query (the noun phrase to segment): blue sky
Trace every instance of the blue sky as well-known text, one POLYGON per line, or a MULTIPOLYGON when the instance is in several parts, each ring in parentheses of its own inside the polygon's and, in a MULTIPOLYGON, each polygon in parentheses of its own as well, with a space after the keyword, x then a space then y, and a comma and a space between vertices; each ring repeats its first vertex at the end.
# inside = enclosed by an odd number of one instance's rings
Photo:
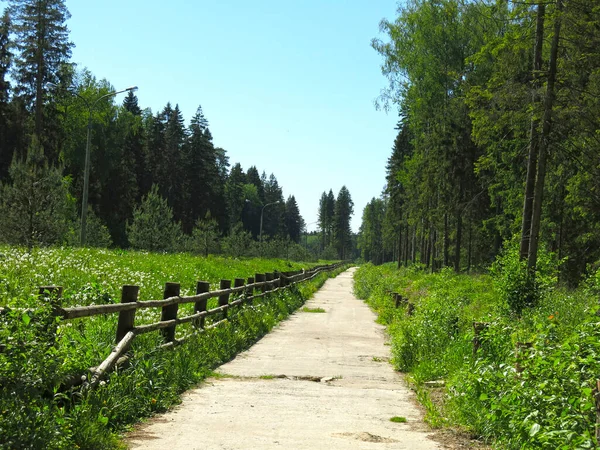
POLYGON ((136 84, 140 106, 158 111, 168 103, 179 104, 187 123, 200 104, 209 122, 215 145, 226 149, 232 163, 240 162, 245 169, 255 164, 260 172, 274 173, 287 196, 294 194, 307 224, 317 220, 318 201, 322 192, 332 188, 335 195, 344 184, 349 190, 356 206, 352 226, 357 232, 364 206, 373 196, 379 196, 384 185, 385 167, 395 135, 396 113, 376 111, 372 103, 387 82, 380 72, 381 57, 370 47, 370 39, 379 36, 379 21, 383 18, 393 18, 396 10, 396 0, 314 0, 292 1, 256 0, 252 2, 235 0, 207 1, 173 0, 66 0, 71 16, 69 26, 74 44, 73 59, 80 67, 87 67, 99 78, 107 78, 118 90, 136 84))

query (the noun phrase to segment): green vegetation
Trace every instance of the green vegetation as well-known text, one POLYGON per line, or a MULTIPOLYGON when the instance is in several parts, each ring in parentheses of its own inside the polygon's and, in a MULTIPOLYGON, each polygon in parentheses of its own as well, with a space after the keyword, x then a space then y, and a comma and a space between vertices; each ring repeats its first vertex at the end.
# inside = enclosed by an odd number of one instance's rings
MULTIPOLYGON (((230 312, 228 321, 215 328, 191 337, 186 343, 171 350, 162 350, 157 347, 163 342, 159 332, 138 336, 131 348, 132 358, 129 363, 112 373, 94 390, 85 391, 60 388, 66 380, 86 374, 88 368, 98 365, 111 351, 116 329, 116 314, 59 322, 52 317, 51 304, 40 304, 35 294, 37 285, 57 284, 65 287, 63 305, 85 305, 119 301, 119 287, 123 284, 140 284, 140 300, 161 298, 165 281, 181 281, 183 295, 192 294, 196 279, 208 280, 214 290, 220 278, 247 277, 259 272, 297 268, 301 265, 277 260, 239 260, 220 258, 202 258, 181 254, 165 255, 92 249, 34 249, 30 252, 19 248, 1 247, 0 298, 11 307, 33 307, 30 311, 15 310, 0 316, 0 342, 3 346, 0 355, 0 447, 12 448, 93 449, 118 447, 117 434, 138 419, 166 409, 179 401, 179 394, 213 373, 213 369, 249 346, 297 308, 332 274, 320 274, 315 280, 253 302, 230 312)), ((156 322, 161 311, 140 310, 136 314, 136 324, 156 322)), ((192 330, 191 325, 177 326, 178 339, 192 330)), ((181 305, 180 315, 186 314, 190 305, 181 305)))
POLYGON ((396 109, 399 116, 398 131, 386 168, 385 188, 381 198, 373 198, 363 211, 359 242, 362 258, 377 264, 394 260, 400 265, 419 262, 434 271, 450 266, 457 272, 490 265, 508 241, 516 240, 524 271, 520 276, 519 303, 534 304, 538 255, 545 246, 560 257, 560 280, 575 287, 600 260, 600 204, 597 194, 600 176, 596 155, 600 152, 600 142, 596 137, 600 128, 600 45, 598 4, 595 0, 535 2, 515 2, 442 0, 438 1, 409 0, 399 3, 396 17, 383 19, 379 27, 386 36, 372 40, 372 46, 382 59, 381 70, 389 83, 378 100, 381 106, 396 109))
POLYGON ((399 416, 395 416, 391 418, 390 417, 390 421, 396 423, 406 423, 407 421, 408 420, 404 417, 399 416))
POLYGON ((502 271, 492 271, 492 275, 459 275, 448 269, 431 275, 417 267, 396 269, 390 264, 377 267, 367 264, 355 273, 355 292, 378 313, 379 321, 387 326, 392 345, 393 363, 396 369, 407 372, 415 386, 419 399, 427 409, 427 419, 433 426, 458 426, 508 449, 535 448, 595 448, 594 428, 596 419, 593 393, 600 370, 600 323, 596 317, 599 273, 592 277, 578 290, 557 289, 549 282, 556 273, 550 268, 540 272, 536 304, 524 309, 520 316, 512 311, 506 296, 512 281, 510 274, 519 270, 512 261, 519 261, 518 253, 508 251, 501 259, 502 271), (390 291, 399 293, 416 306, 410 317, 405 306, 396 309, 390 291), (445 379, 444 395, 441 401, 423 382, 445 379), (474 321, 485 323, 480 334, 480 347, 474 355, 474 321))
POLYGON ((315 308, 303 307, 302 310, 302 312, 313 313, 325 313, 326 311, 322 308, 315 308))
POLYGON ((158 299, 162 298, 164 283, 172 281, 181 283, 181 295, 194 295, 197 280, 209 281, 212 289, 218 289, 219 279, 232 279, 236 277, 250 277, 257 273, 271 272, 275 270, 298 270, 308 265, 276 259, 237 259, 212 256, 205 258, 183 253, 169 254, 159 254, 136 251, 75 248, 34 248, 30 251, 20 247, 0 246, 0 306, 23 306, 30 307, 38 304, 35 295, 38 286, 55 285, 64 287, 63 306, 84 305, 119 302, 121 285, 132 284, 140 286, 140 300, 158 299))
POLYGON ((87 69, 78 68, 70 59, 74 43, 70 41, 67 24, 70 14, 64 0, 8 0, 0 15, 0 244, 25 245, 83 245, 143 249, 153 251, 185 251, 206 255, 224 253, 231 256, 269 256, 301 261, 321 259, 324 249, 316 248, 311 252, 299 244, 305 225, 294 195, 284 196, 282 187, 273 173, 260 172, 254 164, 245 169, 238 163, 231 163, 227 151, 214 145, 209 123, 200 105, 187 124, 178 105, 170 102, 156 112, 142 107, 131 89, 122 101, 113 95, 118 91, 108 80, 98 78, 87 69), (79 234, 87 148, 90 155, 87 237, 81 243, 79 234), (90 129, 89 147, 86 130, 89 121, 90 129), (264 245, 257 245, 260 234, 264 245))
POLYGON ((351 217, 354 213, 354 204, 349 191, 346 186, 342 186, 336 199, 331 188, 329 193, 323 192, 320 199, 318 212, 319 216, 318 224, 321 234, 321 258, 327 258, 333 256, 334 259, 350 260, 357 257, 356 248, 356 239, 352 232, 350 224, 351 217))

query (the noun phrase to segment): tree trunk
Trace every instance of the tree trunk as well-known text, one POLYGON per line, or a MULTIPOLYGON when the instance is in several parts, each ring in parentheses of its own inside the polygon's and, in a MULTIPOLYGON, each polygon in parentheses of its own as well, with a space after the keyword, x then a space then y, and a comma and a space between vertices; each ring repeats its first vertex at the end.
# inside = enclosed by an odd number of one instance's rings
POLYGON ((467 273, 470 273, 472 261, 472 224, 473 223, 469 222, 469 232, 468 245, 467 266, 467 273))
MULTIPOLYGON (((35 110, 35 131, 41 146, 42 144, 42 116, 43 94, 44 53, 43 52, 45 45, 45 26, 41 13, 41 9, 38 9, 37 39, 36 60, 37 67, 36 70, 36 77, 35 81, 36 85, 35 110)), ((41 8, 39 4, 37 8, 41 8)))
POLYGON ((444 231, 443 254, 443 262, 445 268, 449 265, 449 222, 448 215, 446 212, 444 215, 444 231))
POLYGON ((549 141, 549 137, 552 130, 552 116, 555 91, 555 84, 557 68, 558 51, 562 18, 562 13, 563 5, 562 0, 557 0, 556 5, 556 17, 554 25, 554 33, 551 44, 548 77, 544 105, 544 110, 542 132, 539 146, 538 167, 537 176, 534 193, 534 198, 531 227, 531 235, 529 244, 528 265, 528 269, 533 273, 536 267, 539 244, 539 236, 543 198, 546 170, 546 166, 549 141))
POLYGON ((526 184, 522 217, 522 224, 520 248, 520 256, 521 260, 527 259, 530 245, 532 216, 534 196, 534 192, 539 146, 539 132, 538 134, 539 121, 536 117, 536 106, 540 101, 539 90, 541 86, 542 55, 543 47, 545 12, 545 4, 539 3, 537 9, 537 18, 534 51, 533 74, 533 80, 532 84, 533 94, 532 102, 534 109, 531 122, 529 151, 528 158, 526 184))
POLYGON ((397 266, 398 270, 401 267, 402 263, 402 247, 403 239, 402 228, 402 224, 400 224, 399 233, 398 232, 397 251, 397 266))
POLYGON ((456 236, 455 248, 455 252, 454 269, 456 273, 460 272, 461 251, 462 229, 462 214, 460 211, 457 213, 456 236))

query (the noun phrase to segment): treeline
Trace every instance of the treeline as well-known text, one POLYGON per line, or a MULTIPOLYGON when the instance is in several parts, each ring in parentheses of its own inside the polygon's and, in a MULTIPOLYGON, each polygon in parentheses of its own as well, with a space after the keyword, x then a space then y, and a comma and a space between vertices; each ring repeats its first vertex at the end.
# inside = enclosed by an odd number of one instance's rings
POLYGON ((323 192, 319 202, 318 221, 318 225, 320 232, 320 246, 322 254, 329 255, 337 255, 340 259, 345 260, 355 259, 357 256, 356 237, 352 232, 350 221, 354 211, 354 205, 349 190, 343 185, 336 198, 331 188, 328 192, 323 192))
POLYGON ((562 262, 562 279, 575 283, 592 263, 600 260, 600 166, 597 159, 600 152, 600 9, 594 0, 502 2, 491 1, 411 0, 399 8, 396 20, 381 22, 381 29, 389 35, 389 41, 373 40, 372 45, 383 57, 382 73, 390 80, 379 101, 384 107, 397 106, 400 113, 398 132, 388 164, 386 188, 381 198, 372 200, 364 211, 359 244, 364 258, 377 262, 395 259, 400 264, 419 262, 433 269, 451 265, 456 271, 490 263, 505 245, 515 249, 531 271, 535 272, 538 251, 551 250, 562 262))
POLYGON ((70 61, 72 48, 66 23, 70 16, 63 0, 11 0, 0 21, 0 240, 15 245, 78 244, 88 125, 91 151, 86 245, 146 248, 150 250, 192 250, 205 252, 236 247, 235 253, 263 253, 251 248, 261 233, 261 215, 264 211, 262 237, 264 241, 278 240, 273 249, 282 249, 299 242, 304 223, 293 195, 285 199, 276 177, 251 166, 245 172, 239 164, 230 165, 226 150, 214 145, 209 123, 200 106, 187 125, 178 106, 169 104, 156 113, 141 107, 132 89, 120 104, 116 103, 113 86, 106 80, 99 80, 87 70, 80 70, 70 61))

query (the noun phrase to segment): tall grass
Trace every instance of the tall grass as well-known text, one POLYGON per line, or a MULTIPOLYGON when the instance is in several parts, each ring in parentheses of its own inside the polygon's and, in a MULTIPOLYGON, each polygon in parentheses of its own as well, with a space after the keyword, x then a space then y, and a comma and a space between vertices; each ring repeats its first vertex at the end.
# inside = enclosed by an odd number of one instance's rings
MULTIPOLYGON (((196 279, 208 280, 215 289, 220 278, 246 277, 265 271, 297 269, 301 265, 278 260, 237 260, 218 258, 199 258, 186 255, 167 255, 82 249, 39 249, 29 253, 23 249, 3 247, 1 251, 4 264, 0 266, 0 291, 5 305, 36 307, 31 313, 13 312, 0 318, 0 343, 5 344, 0 356, 0 448, 83 448, 96 449, 120 447, 118 432, 140 418, 165 409, 179 401, 179 394, 203 379, 215 368, 249 346, 297 308, 332 274, 321 274, 314 280, 231 311, 230 320, 220 326, 190 338, 187 343, 170 350, 162 350, 157 347, 162 342, 159 333, 138 336, 131 348, 133 357, 129 365, 110 374, 97 389, 87 392, 76 390, 66 392, 59 387, 68 376, 79 376, 92 366, 100 363, 108 354, 114 342, 116 314, 56 323, 56 334, 45 332, 54 320, 49 305, 41 305, 35 295, 37 285, 56 284, 65 286, 64 303, 68 305, 118 301, 120 284, 140 284, 142 299, 161 298, 163 284, 167 281, 181 281, 183 294, 192 294, 196 279)), ((136 324, 157 320, 159 311, 140 310, 136 316, 136 324)), ((177 328, 178 338, 192 330, 188 324, 177 328)))
POLYGON ((431 275, 417 269, 397 269, 391 265, 376 267, 366 264, 355 273, 355 292, 373 307, 390 334, 394 364, 397 369, 409 373, 435 425, 445 424, 459 426, 496 443, 499 447, 512 449, 529 448, 557 449, 596 448, 594 435, 595 417, 592 392, 596 378, 600 378, 600 321, 594 313, 598 306, 592 289, 587 288, 571 291, 554 287, 545 289, 535 307, 523 309, 520 316, 514 313, 503 292, 502 277, 457 275, 448 269, 431 275), (433 403, 423 382, 440 378, 446 380, 443 402, 433 403), (490 325, 483 334, 481 350, 473 354, 473 321, 486 322, 490 325), (415 304, 414 314, 410 317, 404 307, 396 309, 388 291, 398 292, 415 304), (530 347, 521 346, 517 357, 516 346, 525 342, 530 343, 530 347), (523 373, 516 372, 517 358, 523 373))

